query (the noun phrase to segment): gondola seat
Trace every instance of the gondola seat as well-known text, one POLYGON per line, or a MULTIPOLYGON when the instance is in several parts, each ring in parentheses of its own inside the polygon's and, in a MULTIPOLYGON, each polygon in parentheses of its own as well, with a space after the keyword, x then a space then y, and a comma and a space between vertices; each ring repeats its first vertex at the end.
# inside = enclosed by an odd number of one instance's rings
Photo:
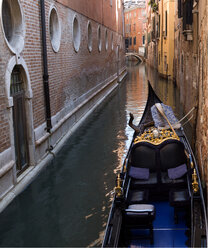
POLYGON ((161 175, 161 183, 164 184, 165 184, 171 187, 171 186, 176 187, 183 187, 186 183, 186 175, 183 176, 179 178, 173 179, 169 178, 169 177, 167 172, 162 172, 161 175))
POLYGON ((142 185, 146 188, 154 187, 158 184, 157 177, 156 156, 156 151, 154 146, 150 144, 145 142, 141 142, 133 147, 131 153, 130 164, 131 162, 130 170, 132 166, 141 170, 143 169, 148 170, 148 177, 146 177, 146 175, 142 178, 143 177, 138 177, 131 174, 130 175, 132 179, 131 182, 131 188, 134 189, 140 189, 142 185))
POLYGON ((125 226, 128 231, 129 228, 136 229, 149 229, 149 235, 146 235, 142 238, 147 238, 151 240, 151 244, 153 244, 153 222, 155 218, 155 214, 156 214, 154 205, 148 204, 131 204, 133 205, 129 205, 128 207, 125 211, 125 226))
POLYGON ((148 202, 148 198, 149 194, 148 190, 130 190, 130 192, 129 192, 127 201, 129 205, 135 204, 139 204, 148 202))
POLYGON ((129 205, 127 209, 125 210, 126 224, 129 225, 135 225, 135 226, 146 223, 149 223, 153 221, 155 217, 155 209, 154 205, 148 204, 131 204, 133 205, 129 205), (142 221, 143 220, 145 221, 142 221))
POLYGON ((156 184, 157 186, 157 173, 150 173, 149 176, 148 180, 142 179, 136 179, 132 178, 131 183, 131 188, 134 189, 138 189, 142 188, 143 185, 146 188, 151 188, 155 186, 156 184))
POLYGON ((177 187, 182 188, 186 183, 186 174, 187 170, 186 165, 187 159, 184 150, 184 144, 177 140, 170 139, 157 146, 151 144, 146 142, 142 142, 137 144, 133 146, 131 154, 129 174, 132 178, 131 183, 131 189, 151 188, 156 190, 161 183, 165 191, 173 187, 177 187), (135 175, 131 172, 131 168, 138 168, 138 170, 148 170, 148 178, 145 173, 141 173, 142 176, 135 175), (181 167, 186 170, 183 174, 178 173, 181 167), (175 174, 178 174, 178 176, 173 175, 175 170, 175 174))
POLYGON ((169 200, 170 206, 174 207, 174 217, 175 223, 178 223, 178 212, 180 212, 182 210, 188 211, 188 208, 187 208, 190 204, 190 198, 189 191, 186 189, 182 189, 180 190, 171 190, 169 193, 169 200))
POLYGON ((179 141, 175 140, 171 140, 171 141, 164 142, 160 148, 159 152, 161 173, 161 183, 168 188, 175 187, 173 188, 178 187, 183 188, 186 183, 187 166, 186 165, 186 156, 184 150, 184 145, 179 141))

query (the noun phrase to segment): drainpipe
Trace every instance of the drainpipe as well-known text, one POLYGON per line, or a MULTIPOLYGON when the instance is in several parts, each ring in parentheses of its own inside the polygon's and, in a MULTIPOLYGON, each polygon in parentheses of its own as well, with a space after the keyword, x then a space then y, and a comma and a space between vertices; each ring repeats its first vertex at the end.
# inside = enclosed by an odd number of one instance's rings
POLYGON ((51 127, 52 129, 51 119, 51 115, 50 100, 50 96, 48 78, 49 80, 48 70, 47 53, 46 34, 45 14, 45 2, 44 0, 40 0, 41 14, 41 18, 42 36, 42 49, 43 67, 43 81, 44 87, 45 105, 46 123, 46 131, 50 133, 51 127))

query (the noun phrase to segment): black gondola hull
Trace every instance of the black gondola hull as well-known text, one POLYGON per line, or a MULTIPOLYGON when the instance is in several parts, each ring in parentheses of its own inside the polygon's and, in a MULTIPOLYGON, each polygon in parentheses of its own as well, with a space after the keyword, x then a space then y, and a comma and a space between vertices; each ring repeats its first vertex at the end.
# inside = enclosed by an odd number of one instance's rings
MULTIPOLYGON (((139 133, 135 133, 121 171, 122 185, 123 196, 115 196, 109 217, 103 242, 103 247, 136 246, 147 246, 155 247, 161 244, 158 239, 164 239, 164 235, 170 235, 170 239, 165 244, 169 245, 170 241, 182 247, 190 246, 193 247, 207 247, 207 220, 202 188, 197 164, 189 143, 182 128, 176 130, 178 139, 170 138, 157 144, 145 141, 134 142, 139 133), (187 173, 183 176, 173 180, 169 178, 173 167, 184 169, 184 163, 187 168, 187 173), (145 179, 140 178, 136 179, 130 175, 134 167, 136 167, 136 171, 140 170, 139 172, 145 179), (193 185, 193 175, 196 172, 196 176, 198 191, 193 185), (178 218, 180 212, 184 212, 184 217, 178 218), (161 217, 166 220, 170 219, 167 229, 167 221, 162 221, 161 217), (180 197, 182 197, 182 201, 180 203, 180 197), (180 236, 181 241, 177 240, 180 236)), ((149 89, 148 98, 144 112, 138 127, 141 135, 146 127, 153 122, 151 111, 151 107, 156 103, 162 103, 149 83, 149 89)))

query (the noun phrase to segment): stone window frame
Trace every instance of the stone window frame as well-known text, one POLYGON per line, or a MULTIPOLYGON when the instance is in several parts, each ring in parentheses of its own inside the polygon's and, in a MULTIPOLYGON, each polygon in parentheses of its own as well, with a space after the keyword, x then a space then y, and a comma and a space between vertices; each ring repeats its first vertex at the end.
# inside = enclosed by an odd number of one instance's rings
POLYGON ((55 5, 53 5, 55 4, 51 5, 49 12, 48 19, 48 27, 50 40, 53 51, 56 53, 59 51, 61 43, 61 32, 62 34, 61 27, 61 23, 58 11, 55 5), (57 29, 56 34, 57 38, 55 39, 51 37, 51 31, 50 33, 51 27, 51 15, 52 11, 55 11, 57 17, 58 23, 58 31, 57 29))
POLYGON ((106 27, 105 32, 105 49, 107 52, 108 48, 108 29, 106 27))
POLYGON ((91 52, 92 52, 93 42, 93 34, 92 25, 90 21, 89 20, 87 26, 87 30, 88 44, 88 51, 91 52), (89 33, 89 26, 91 29, 91 35, 89 33), (90 37, 88 36, 90 35, 90 37))
POLYGON ((97 30, 98 45, 98 51, 101 52, 102 48, 102 32, 101 27, 99 24, 97 30))
POLYGON ((114 35, 112 31, 111 36, 111 49, 113 52, 114 48, 114 35))
POLYGON ((123 40, 122 35, 119 35, 119 41, 120 49, 123 49, 123 40))
POLYGON ((6 36, 5 30, 4 28, 2 10, 3 12, 3 0, 2 0, 0 8, 1 8, 1 24, 4 37, 5 40, 8 47, 14 55, 15 54, 19 54, 23 51, 25 43, 25 33, 26 35, 25 26, 25 19, 23 10, 22 5, 21 5, 19 0, 14 0, 16 1, 15 4, 17 4, 19 8, 19 12, 17 15, 17 11, 14 10, 14 8, 12 8, 15 13, 11 13, 13 25, 11 26, 14 26, 13 29, 16 28, 16 30, 12 30, 13 36, 12 42, 10 42, 6 36), (17 26, 15 25, 20 22, 21 22, 21 24, 17 26))
POLYGON ((73 18, 72 25, 72 32, 73 46, 76 53, 79 51, 81 43, 81 29, 80 20, 77 14, 75 14, 73 18), (78 25, 78 29, 79 30, 75 30, 75 19, 76 20, 78 25), (76 33, 74 32, 76 31, 76 33))

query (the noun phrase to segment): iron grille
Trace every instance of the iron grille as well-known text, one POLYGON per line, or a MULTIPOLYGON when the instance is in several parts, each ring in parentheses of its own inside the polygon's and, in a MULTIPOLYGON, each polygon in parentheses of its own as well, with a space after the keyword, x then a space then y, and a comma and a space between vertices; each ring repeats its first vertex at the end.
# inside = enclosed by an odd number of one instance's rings
POLYGON ((20 68, 17 66, 16 66, 13 71, 11 77, 10 95, 13 96, 16 94, 21 92, 24 91, 23 86, 23 80, 22 80, 20 68))

